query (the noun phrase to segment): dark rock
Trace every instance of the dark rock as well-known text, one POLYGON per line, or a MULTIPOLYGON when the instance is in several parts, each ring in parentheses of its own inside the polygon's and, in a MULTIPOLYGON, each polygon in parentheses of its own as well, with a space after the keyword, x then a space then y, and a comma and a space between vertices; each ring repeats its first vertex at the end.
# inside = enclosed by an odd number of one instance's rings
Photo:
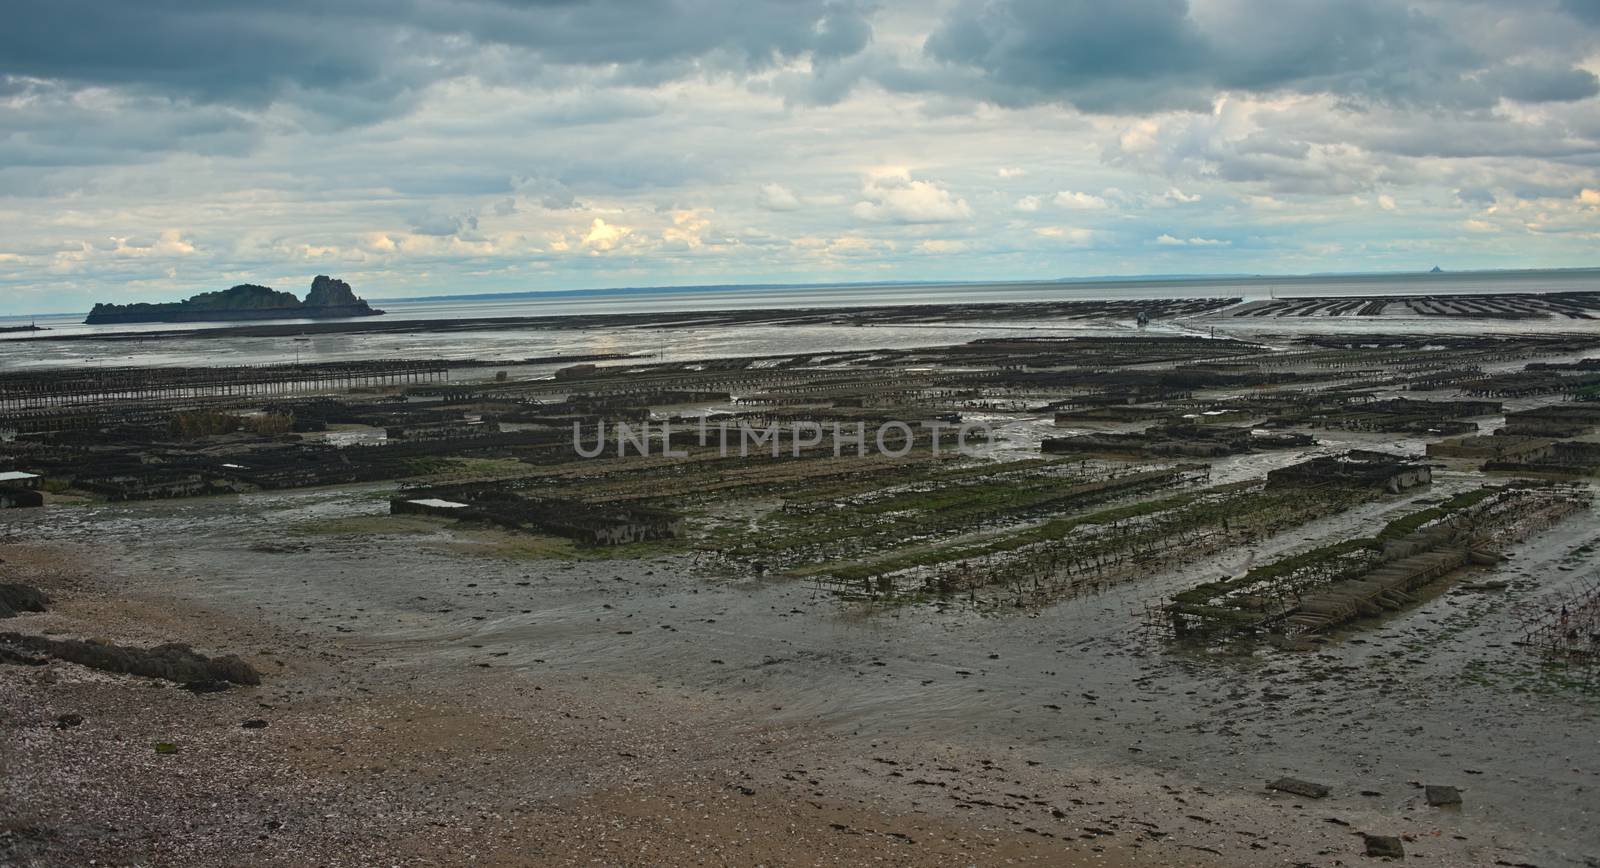
POLYGON ((251 729, 261 729, 265 728, 269 725, 267 720, 262 719, 250 719, 242 722, 242 728, 251 729))
POLYGON ((49 661, 44 657, 26 654, 4 646, 0 644, 0 663, 14 665, 37 666, 47 665, 49 661))
POLYGON ((0 634, 0 649, 10 648, 13 652, 32 652, 101 670, 163 679, 184 684, 213 682, 252 685, 260 685, 260 676, 248 663, 233 655, 210 658, 195 652, 186 644, 170 643, 146 649, 91 641, 65 640, 9 632, 0 634))
POLYGON ((44 612, 50 598, 36 588, 26 585, 0 583, 0 618, 11 617, 20 612, 44 612))
POLYGON ((357 298, 349 284, 343 281, 323 275, 318 275, 314 279, 310 290, 304 302, 305 306, 321 307, 354 305, 363 303, 361 299, 357 298))
POLYGON ((1363 834, 1366 855, 1370 857, 1403 859, 1405 855, 1402 841, 1399 837, 1363 834))
POLYGON ((185 681, 180 686, 184 690, 197 694, 215 693, 227 691, 232 685, 224 680, 208 679, 185 681))
POLYGON ((1331 790, 1328 786, 1287 777, 1271 782, 1267 785, 1268 789, 1278 791, 1285 792, 1309 798, 1320 799, 1326 797, 1331 790))
POLYGON ((1452 786, 1434 785, 1427 785, 1425 789, 1425 796, 1429 806, 1457 806, 1461 804, 1462 800, 1458 789, 1452 786))
POLYGON ((58 716, 56 726, 59 729, 66 729, 82 725, 85 721, 82 715, 75 713, 66 713, 58 716))

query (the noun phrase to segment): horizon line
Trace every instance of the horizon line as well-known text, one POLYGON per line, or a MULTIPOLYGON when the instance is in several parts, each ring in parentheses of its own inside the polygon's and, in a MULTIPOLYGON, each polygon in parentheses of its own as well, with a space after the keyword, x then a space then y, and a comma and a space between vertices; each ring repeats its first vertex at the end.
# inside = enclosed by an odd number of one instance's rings
MULTIPOLYGON (((902 280, 636 285, 563 289, 510 290, 494 292, 362 297, 370 303, 391 303, 453 301, 479 301, 498 298, 512 299, 540 296, 595 296, 659 292, 710 293, 733 290, 838 289, 877 287, 954 286, 1027 286, 1118 284, 1141 282, 1161 284, 1179 284, 1221 280, 1244 281, 1301 281, 1332 278, 1378 279, 1405 276, 1437 276, 1467 277, 1537 272, 1560 273, 1595 272, 1600 276, 1600 265, 1582 266, 1451 270, 1336 271, 1292 273, 1230 272, 1137 274, 1042 278, 968 280, 902 280)), ((0 312, 0 316, 8 318, 74 316, 88 311, 55 311, 51 312, 0 312)))

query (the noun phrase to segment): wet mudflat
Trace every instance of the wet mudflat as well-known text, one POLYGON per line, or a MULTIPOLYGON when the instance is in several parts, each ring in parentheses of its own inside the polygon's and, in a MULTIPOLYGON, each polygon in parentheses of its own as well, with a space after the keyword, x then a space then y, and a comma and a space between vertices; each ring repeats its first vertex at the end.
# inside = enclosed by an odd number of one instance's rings
MULTIPOLYGON (((1503 594, 1438 593, 1405 615, 1331 636, 1312 651, 1187 652, 1151 639, 1140 626, 1146 603, 1212 569, 1225 574, 1262 550, 1023 613, 999 615, 956 603, 887 607, 842 603, 800 582, 752 578, 690 553, 643 560, 506 558, 492 535, 435 522, 384 527, 386 504, 372 487, 157 503, 51 509, 48 520, 12 522, 9 538, 111 551, 109 581, 262 622, 317 644, 331 641, 433 685, 486 674, 511 684, 595 685, 601 693, 622 687, 714 709, 723 723, 817 733, 831 741, 814 759, 890 803, 922 790, 928 802, 1007 801, 951 794, 951 785, 979 786, 951 756, 1006 757, 1038 794, 1085 769, 1118 771, 1139 787, 1199 785, 1209 796, 1184 790, 1193 813, 1286 810, 1283 797, 1262 794, 1264 782, 1287 775, 1330 785, 1331 797, 1276 819, 1272 846, 1300 852, 1315 824, 1348 833, 1334 819, 1420 836, 1411 854, 1436 853, 1436 864, 1585 864, 1597 851, 1590 793, 1597 784, 1595 698, 1582 690, 1556 689, 1513 641, 1525 610, 1566 592, 1594 563, 1572 553, 1599 536, 1592 516, 1556 526, 1486 577, 1509 582, 1503 594), (1456 785, 1465 796, 1461 808, 1429 808, 1421 784, 1456 785)), ((1406 507, 1399 498, 1301 528, 1305 540, 1406 507)), ((1189 818, 1195 836, 1211 824, 1189 818)))
MULTIPOLYGON (((279 369, 211 368, 193 376, 224 380, 180 408, 159 388, 124 394, 74 372, 23 377, 8 451, 47 505, 3 514, 0 572, 52 595, 52 607, 6 620, 30 637, 99 638, 128 647, 187 642, 206 655, 240 654, 262 683, 218 692, 40 659, 0 667, 8 758, 0 855, 25 864, 114 859, 214 864, 246 849, 258 863, 760 863, 1332 865, 1397 851, 1441 865, 1590 864, 1597 727, 1595 685, 1519 644, 1531 619, 1546 617, 1595 580, 1600 365, 1590 333, 1382 334, 1212 341, 1179 316, 1116 337, 1075 333, 985 332, 992 324, 861 326, 837 349, 823 324, 751 333, 735 359, 713 329, 681 359, 602 359, 544 372, 473 367, 470 381, 363 383, 310 395, 279 369), (681 452, 578 449, 570 428, 646 421, 675 423, 681 452), (801 438, 818 425, 906 428, 905 451, 850 455, 801 438), (692 431, 709 420, 771 432, 784 449, 728 452, 692 431), (1414 557, 1449 566, 1393 593, 1366 580, 1414 557), (939 455, 935 431, 959 422, 986 429, 971 450, 939 455)), ((641 350, 638 341, 555 346, 555 354, 641 350)))

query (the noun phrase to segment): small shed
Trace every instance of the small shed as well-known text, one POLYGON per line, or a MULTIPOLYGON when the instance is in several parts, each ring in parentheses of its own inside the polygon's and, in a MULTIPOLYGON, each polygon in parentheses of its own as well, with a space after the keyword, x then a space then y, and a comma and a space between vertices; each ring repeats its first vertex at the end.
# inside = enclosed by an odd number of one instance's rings
POLYGON ((34 490, 39 488, 42 478, 37 474, 19 471, 0 472, 0 487, 34 490))

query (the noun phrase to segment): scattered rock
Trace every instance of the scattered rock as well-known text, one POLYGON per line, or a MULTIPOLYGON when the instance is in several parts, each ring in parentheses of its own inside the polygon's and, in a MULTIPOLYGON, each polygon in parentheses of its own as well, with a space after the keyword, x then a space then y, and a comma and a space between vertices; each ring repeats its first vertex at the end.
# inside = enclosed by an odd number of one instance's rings
POLYGON ((32 586, 18 584, 0 583, 0 618, 12 617, 21 612, 44 612, 50 600, 48 596, 32 586))
POLYGON ((1367 856, 1381 858, 1398 858, 1403 859, 1405 855, 1402 841, 1399 837, 1363 834, 1367 856))
POLYGON ((22 653, 0 644, 0 663, 13 665, 42 666, 49 662, 47 658, 22 653))
POLYGON ((8 632, 0 634, 0 650, 8 646, 16 653, 31 652, 105 671, 158 678, 180 683, 199 682, 228 682, 247 685, 260 685, 260 676, 248 663, 233 655, 210 658, 195 652, 186 644, 170 643, 146 649, 92 641, 56 640, 38 636, 8 632))
POLYGON ((1440 785, 1427 785, 1425 789, 1425 796, 1429 806, 1459 806, 1462 802, 1461 795, 1456 787, 1440 785))
POLYGON ((1326 797, 1330 791, 1329 786, 1287 777, 1268 783, 1267 789, 1284 792, 1309 798, 1320 799, 1326 797))

